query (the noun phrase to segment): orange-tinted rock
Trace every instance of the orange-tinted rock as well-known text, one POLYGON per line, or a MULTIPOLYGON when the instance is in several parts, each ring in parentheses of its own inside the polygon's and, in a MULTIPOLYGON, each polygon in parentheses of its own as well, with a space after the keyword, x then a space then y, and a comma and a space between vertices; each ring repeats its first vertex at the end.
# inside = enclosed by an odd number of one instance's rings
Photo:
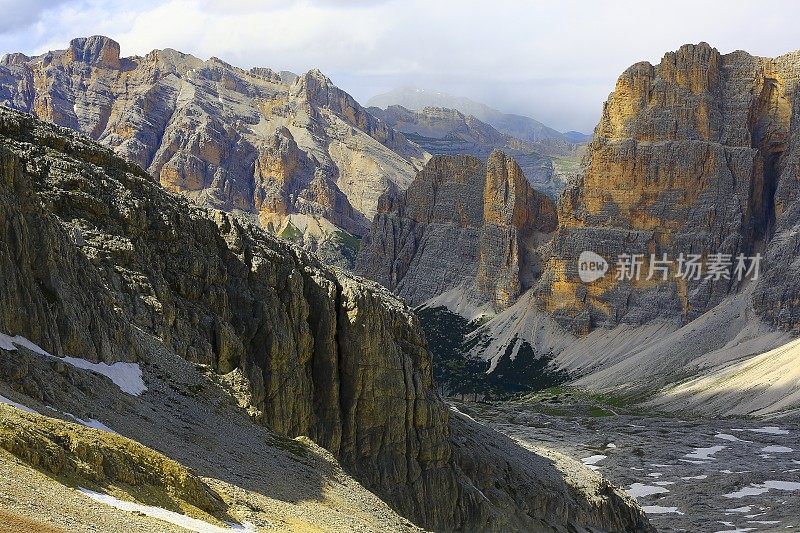
POLYGON ((650 254, 676 260, 680 254, 753 254, 764 251, 774 227, 774 221, 788 203, 781 198, 773 199, 778 180, 785 181, 790 120, 797 100, 798 54, 776 59, 758 58, 739 51, 724 56, 705 43, 683 46, 676 52, 666 54, 659 65, 637 63, 621 75, 605 106, 588 152, 584 174, 566 191, 559 204, 559 230, 553 239, 553 251, 537 290, 539 304, 554 315, 566 326, 583 333, 596 326, 627 322, 638 324, 659 317, 683 323, 695 318, 741 287, 737 280, 685 280, 675 278, 647 280, 650 254), (584 249, 597 252, 608 260, 612 269, 601 281, 585 284, 577 276, 577 258, 584 249), (618 254, 644 254, 643 279, 630 281, 613 279, 618 254))

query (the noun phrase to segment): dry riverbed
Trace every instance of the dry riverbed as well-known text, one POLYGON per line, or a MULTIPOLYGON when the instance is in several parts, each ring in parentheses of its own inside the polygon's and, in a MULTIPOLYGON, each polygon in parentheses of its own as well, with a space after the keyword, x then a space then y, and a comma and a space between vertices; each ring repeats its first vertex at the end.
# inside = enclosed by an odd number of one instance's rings
POLYGON ((536 393, 522 400, 491 404, 454 402, 458 409, 491 427, 516 439, 549 447, 581 461, 627 491, 640 502, 659 531, 719 532, 782 531, 800 530, 800 421, 781 419, 770 421, 738 419, 689 419, 639 412, 611 398, 592 396, 566 388, 536 393))

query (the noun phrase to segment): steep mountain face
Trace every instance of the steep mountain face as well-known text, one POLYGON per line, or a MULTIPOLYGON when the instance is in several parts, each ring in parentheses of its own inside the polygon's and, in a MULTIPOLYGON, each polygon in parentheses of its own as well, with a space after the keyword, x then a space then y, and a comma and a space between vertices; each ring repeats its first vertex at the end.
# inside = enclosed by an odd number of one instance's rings
MULTIPOLYGON (((169 190, 181 192, 211 206, 247 214, 278 233, 285 230, 291 213, 306 223, 307 219, 324 219, 357 237, 366 232, 376 209, 378 197, 389 187, 405 189, 427 154, 365 111, 355 100, 315 69, 301 76, 281 75, 263 67, 244 71, 215 58, 205 61, 170 49, 156 50, 143 57, 120 57, 120 46, 111 39, 97 36, 72 40, 68 49, 30 58, 20 54, 8 54, 0 62, 0 103, 91 136, 148 171, 169 190)), ((302 233, 312 250, 320 243, 316 236, 302 233)))
POLYGON ((555 166, 553 159, 542 154, 542 147, 535 143, 522 140, 500 132, 490 125, 470 115, 465 115, 454 109, 426 107, 419 111, 412 111, 401 106, 393 105, 384 110, 372 106, 368 111, 433 155, 471 155, 486 160, 493 150, 498 149, 514 157, 535 189, 557 199, 571 175, 562 171, 562 165, 555 166))
POLYGON ((553 202, 546 196, 533 190, 515 160, 496 150, 485 163, 472 156, 434 156, 404 193, 384 197, 370 233, 365 239, 357 261, 357 272, 390 288, 412 305, 418 305, 452 290, 470 294, 471 305, 501 309, 511 304, 537 277, 541 259, 536 247, 547 241, 547 234, 555 230, 557 221, 553 202))
MULTIPOLYGON (((406 517, 424 526, 438 529, 650 531, 644 515, 632 501, 597 477, 581 478, 579 467, 539 457, 501 439, 491 444, 493 433, 464 417, 452 415, 434 391, 426 343, 414 313, 385 290, 323 266, 312 256, 229 214, 192 205, 184 198, 165 191, 141 169, 88 140, 16 112, 0 109, 0 266, 0 329, 9 336, 0 346, 2 379, 18 393, 31 395, 46 403, 76 385, 70 395, 91 395, 94 388, 61 366, 42 361, 41 350, 107 362, 130 360, 146 368, 150 387, 163 378, 179 356, 214 373, 241 376, 239 403, 259 422, 286 436, 306 435, 330 451, 353 476, 406 517), (21 353, 39 363, 11 364, 21 353), (41 377, 52 366, 55 386, 41 377)), ((539 230, 543 223, 530 217, 538 197, 516 187, 525 179, 504 157, 496 157, 487 178, 486 197, 507 193, 518 200, 502 206, 494 201, 483 216, 514 242, 522 232, 539 230)), ((510 289, 506 285, 490 287, 502 299, 510 289)), ((132 412, 118 399, 110 403, 119 412, 132 412)), ((169 415, 182 421, 191 414, 182 412, 169 415)), ((515 262, 504 263, 512 280, 515 262)), ((159 401, 160 409, 183 408, 159 401)), ((173 397, 186 403, 189 391, 173 397)))
POLYGON ((739 253, 749 257, 764 251, 775 230, 775 220, 789 204, 775 205, 775 188, 796 189, 796 166, 792 168, 789 128, 796 95, 797 54, 773 60, 736 53, 723 56, 705 43, 687 46, 666 55, 659 65, 636 64, 622 75, 607 103, 591 144, 586 171, 565 194, 559 206, 559 230, 538 293, 540 305, 568 328, 584 333, 597 326, 609 326, 621 323, 642 324, 657 318, 672 319, 683 325, 715 306, 743 285, 738 279, 710 278, 707 274, 712 254, 723 253, 733 258, 732 273, 739 253), (578 257, 583 250, 591 250, 606 258, 614 270, 619 254, 640 254, 644 260, 641 279, 618 279, 611 274, 591 284, 581 282, 577 270, 578 257), (675 262, 666 281, 659 272, 648 280, 651 255, 676 262, 681 254, 700 254, 705 268, 700 279, 678 278, 675 262))

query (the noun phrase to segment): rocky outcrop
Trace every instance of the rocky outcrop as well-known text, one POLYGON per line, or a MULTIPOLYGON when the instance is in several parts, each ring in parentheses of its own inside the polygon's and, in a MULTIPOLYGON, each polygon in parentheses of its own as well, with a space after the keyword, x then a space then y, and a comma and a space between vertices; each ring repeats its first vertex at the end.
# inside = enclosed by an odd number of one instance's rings
POLYGON ((83 486, 93 485, 125 484, 142 493, 163 491, 173 497, 210 514, 221 514, 227 507, 222 498, 203 482, 199 477, 184 466, 155 451, 135 442, 113 434, 101 434, 77 424, 71 424, 28 413, 0 404, 0 447, 26 463, 34 465, 51 475, 83 486))
POLYGON ((393 105, 384 110, 376 107, 369 108, 370 113, 380 118, 395 130, 401 132, 428 152, 434 155, 472 155, 485 161, 496 148, 513 157, 518 163, 534 189, 549 195, 555 201, 563 189, 569 176, 563 172, 562 165, 555 165, 555 159, 548 156, 539 144, 529 141, 522 140, 498 131, 490 125, 470 115, 466 115, 454 109, 426 107, 419 111, 412 111, 401 106, 393 105))
POLYGON ((215 58, 205 61, 170 49, 154 51, 143 57, 121 57, 119 44, 104 36, 74 39, 68 49, 30 58, 17 54, 6 55, 0 67, 0 103, 81 132, 106 145, 148 171, 166 187, 211 206, 248 215, 277 232, 291 213, 325 219, 356 237, 365 233, 376 210, 378 197, 390 186, 404 189, 428 155, 365 110, 316 69, 293 79, 262 67, 244 71, 215 58))
POLYGON ((507 306, 537 278, 540 258, 535 248, 546 240, 546 234, 556 229, 555 207, 548 197, 533 190, 516 162, 501 152, 494 151, 486 164, 471 156, 435 156, 418 175, 407 191, 384 197, 369 236, 365 238, 357 262, 357 272, 393 290, 412 305, 419 305, 452 289, 474 290, 475 304, 487 304, 497 309, 507 306))
MULTIPOLYGON (((168 193, 141 170, 92 142, 13 111, 0 110, 0 157, 3 173, 0 182, 0 264, 4 265, 0 290, 0 317, 6 334, 26 336, 48 351, 107 361, 140 358, 128 340, 139 330, 155 337, 171 352, 221 373, 240 371, 248 383, 249 408, 261 422, 288 436, 306 435, 332 452, 363 484, 416 523, 435 529, 531 529, 543 524, 556 529, 651 530, 637 505, 609 487, 578 488, 551 477, 559 491, 546 494, 538 490, 536 468, 524 470, 525 491, 510 483, 515 479, 507 470, 506 447, 485 446, 481 463, 494 465, 488 470, 467 466, 472 454, 454 450, 455 443, 468 444, 459 433, 471 431, 452 426, 449 411, 433 389, 429 354, 418 321, 408 308, 384 289, 321 265, 314 257, 231 215, 191 205, 185 198, 168 193), (511 501, 527 502, 524 515, 506 504, 511 501)), ((494 183, 519 181, 514 172, 494 183)), ((514 209, 501 215, 514 219, 514 209)))
MULTIPOLYGON (((792 167, 790 126, 792 111, 796 105, 797 54, 776 59, 758 58, 739 51, 724 56, 705 43, 683 46, 676 52, 666 54, 660 64, 636 63, 621 76, 605 107, 588 152, 584 174, 566 191, 559 205, 559 228, 537 292, 539 305, 572 331, 584 333, 595 327, 626 323, 638 325, 658 318, 685 324, 716 305, 743 285, 738 279, 710 278, 706 275, 712 254, 739 255, 751 256, 760 253, 787 255, 774 249, 775 220, 791 205, 774 192, 782 186, 787 191, 796 189, 796 166, 792 167), (583 250, 592 250, 609 260, 611 272, 595 283, 582 283, 577 272, 577 259, 583 250), (618 254, 642 254, 641 279, 614 279, 618 254), (701 254, 704 270, 699 280, 676 278, 679 254, 701 254), (648 280, 651 254, 662 260, 664 253, 673 263, 667 280, 659 274, 648 280)), ((766 299, 757 295, 765 314, 791 316, 792 311, 767 311, 766 299)), ((788 263, 777 258, 762 264, 768 270, 788 263)), ((769 299, 788 303, 792 298, 769 299)))

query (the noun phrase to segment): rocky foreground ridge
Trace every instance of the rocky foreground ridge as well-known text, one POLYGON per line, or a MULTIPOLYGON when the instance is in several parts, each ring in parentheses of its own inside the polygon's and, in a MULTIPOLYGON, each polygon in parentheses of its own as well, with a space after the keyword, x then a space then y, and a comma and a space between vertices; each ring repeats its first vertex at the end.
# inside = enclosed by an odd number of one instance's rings
MULTIPOLYGON (((143 170, 84 138, 3 108, 0 112, 0 230, 0 327, 5 334, 26 337, 51 354, 81 356, 93 361, 128 361, 146 363, 157 349, 210 369, 214 375, 237 373, 242 376, 240 404, 259 422, 286 436, 306 435, 331 452, 352 475, 402 514, 422 526, 437 529, 541 529, 650 530, 642 513, 629 498, 579 467, 544 460, 499 437, 461 415, 452 415, 433 389, 429 354, 416 318, 407 307, 383 289, 323 266, 317 259, 228 214, 201 208, 164 190, 143 170), (156 348, 141 341, 141 334, 154 336, 156 348)), ((3 378, 16 392, 36 394, 47 401, 49 386, 35 385, 11 366, 3 378)), ((214 430, 197 426, 194 434, 214 430)))

